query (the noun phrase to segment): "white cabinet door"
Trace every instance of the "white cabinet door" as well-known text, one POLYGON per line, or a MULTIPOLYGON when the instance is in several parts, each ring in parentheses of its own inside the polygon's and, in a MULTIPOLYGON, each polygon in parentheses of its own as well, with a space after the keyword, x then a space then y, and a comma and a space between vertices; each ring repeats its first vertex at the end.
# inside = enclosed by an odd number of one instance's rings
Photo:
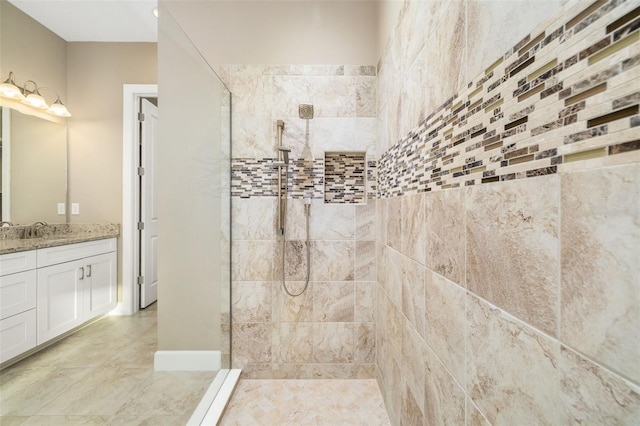
POLYGON ((115 252, 94 256, 84 259, 85 283, 84 281, 85 307, 85 320, 107 313, 116 307, 117 303, 117 257, 115 252))
POLYGON ((0 363, 4 362, 36 346, 36 309, 31 309, 0 321, 0 363))
POLYGON ((78 260, 38 269, 37 289, 37 328, 38 344, 41 344, 83 323, 85 318, 83 306, 84 278, 84 264, 82 260, 78 260))
POLYGON ((0 319, 4 319, 36 307, 36 269, 8 275, 0 276, 0 319))

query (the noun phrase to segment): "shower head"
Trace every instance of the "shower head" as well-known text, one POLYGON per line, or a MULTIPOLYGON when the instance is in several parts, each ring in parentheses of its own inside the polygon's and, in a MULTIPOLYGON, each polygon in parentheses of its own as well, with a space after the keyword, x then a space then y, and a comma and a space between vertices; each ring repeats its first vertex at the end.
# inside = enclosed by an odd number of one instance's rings
POLYGON ((299 107, 299 117, 302 119, 313 119, 314 113, 314 108, 312 104, 300 104, 299 107))
POLYGON ((290 148, 281 146, 277 149, 282 153, 284 162, 287 166, 289 163, 289 156, 288 156, 291 151, 291 149, 290 148))

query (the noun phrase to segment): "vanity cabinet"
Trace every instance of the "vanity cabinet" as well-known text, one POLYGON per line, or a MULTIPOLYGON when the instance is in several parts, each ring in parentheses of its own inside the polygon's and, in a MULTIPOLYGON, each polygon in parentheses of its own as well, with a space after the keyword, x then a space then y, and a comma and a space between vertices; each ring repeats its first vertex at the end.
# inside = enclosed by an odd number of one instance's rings
POLYGON ((99 240, 0 255, 0 364, 52 339, 96 317, 107 313, 117 306, 117 247, 116 238, 99 240))
POLYGON ((37 343, 36 328, 36 251, 23 252, 0 255, 0 363, 35 347, 37 343))
POLYGON ((108 312, 117 306, 117 272, 116 239, 109 239, 38 250, 37 305, 37 328, 38 344, 41 344, 72 329, 93 318, 108 312))

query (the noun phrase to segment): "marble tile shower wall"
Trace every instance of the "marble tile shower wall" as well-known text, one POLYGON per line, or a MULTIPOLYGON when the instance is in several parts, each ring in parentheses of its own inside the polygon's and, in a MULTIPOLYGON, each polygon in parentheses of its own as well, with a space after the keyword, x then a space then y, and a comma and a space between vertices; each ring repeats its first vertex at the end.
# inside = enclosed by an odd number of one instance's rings
POLYGON ((376 208, 377 262, 376 313, 376 373, 392 424, 640 424, 640 155, 640 91, 640 8, 637 1, 601 0, 593 2, 478 2, 474 1, 406 2, 378 69, 379 136, 378 199, 376 208), (533 29, 525 38, 512 28, 533 29))
POLYGON ((375 174, 376 116, 376 66, 305 66, 227 65, 221 72, 233 95, 232 212, 232 341, 233 367, 242 369, 245 378, 375 378, 375 185, 367 188, 373 199, 366 200, 360 190, 357 200, 360 204, 325 204, 325 160, 332 164, 331 170, 351 171, 352 179, 331 178, 329 184, 337 201, 355 201, 343 188, 356 181, 362 184, 363 161, 368 159, 366 173, 375 174), (304 196, 313 196, 310 220, 311 255, 310 285, 304 294, 294 298, 286 295, 281 285, 282 261, 282 244, 276 233, 277 207, 277 176, 271 164, 276 159, 276 120, 284 120, 283 145, 290 147, 292 161, 290 185, 291 191, 287 212, 287 237, 285 270, 289 289, 297 293, 304 285, 306 270, 304 196), (315 117, 309 121, 298 118, 298 104, 314 103, 315 117), (337 153, 350 152, 366 153, 355 158, 358 168, 338 154, 325 158, 325 152, 337 153))

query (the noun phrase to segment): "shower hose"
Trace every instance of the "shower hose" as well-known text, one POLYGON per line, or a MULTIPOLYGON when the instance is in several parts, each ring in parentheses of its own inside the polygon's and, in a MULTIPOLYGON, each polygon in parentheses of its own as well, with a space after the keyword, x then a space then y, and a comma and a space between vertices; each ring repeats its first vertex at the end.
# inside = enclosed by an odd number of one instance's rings
MULTIPOLYGON (((310 224, 309 226, 310 218, 310 204, 305 201, 306 233, 306 280, 304 288, 298 293, 294 293, 289 290, 287 286, 285 274, 286 242, 286 222, 283 223, 282 238, 282 284, 285 291, 290 297, 297 297, 303 294, 306 290, 309 284, 310 274, 310 224)), ((288 192, 289 168, 287 167, 286 173, 285 190, 283 204, 284 204, 283 208, 286 215, 286 207, 288 192)))

